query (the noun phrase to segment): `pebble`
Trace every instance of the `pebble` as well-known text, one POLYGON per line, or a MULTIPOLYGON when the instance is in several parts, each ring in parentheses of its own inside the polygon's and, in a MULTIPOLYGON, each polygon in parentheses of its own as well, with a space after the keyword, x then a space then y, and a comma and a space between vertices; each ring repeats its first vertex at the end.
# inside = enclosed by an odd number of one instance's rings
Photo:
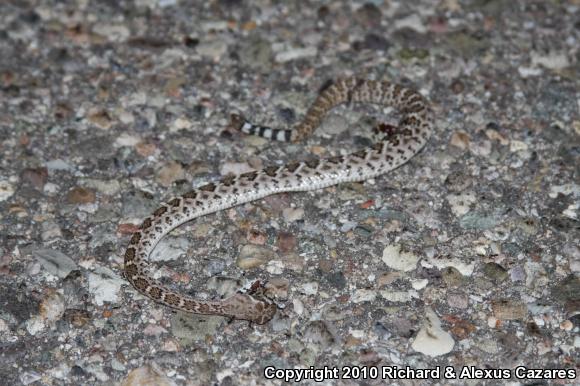
POLYGON ((418 294, 414 291, 403 291, 385 290, 381 290, 380 295, 386 300, 390 302, 397 303, 407 303, 413 300, 413 298, 418 298, 418 294))
POLYGON ((322 351, 330 347, 336 343, 337 339, 334 334, 329 325, 326 322, 318 320, 320 321, 312 321, 306 325, 302 334, 304 341, 308 342, 314 345, 318 350, 318 351, 322 351))
POLYGON ((239 51, 241 63, 250 68, 268 72, 272 67, 273 62, 272 61, 273 52, 271 44, 265 39, 259 37, 255 37, 244 41, 239 51))
POLYGON ((264 246, 249 244, 243 246, 236 261, 237 266, 245 270, 257 267, 265 264, 269 261, 273 260, 277 258, 277 254, 269 248, 264 246))
POLYGON ((14 194, 15 190, 15 188, 13 184, 8 181, 4 180, 0 180, 0 202, 7 200, 10 197, 14 194))
POLYGON ((52 174, 53 172, 60 171, 74 172, 75 171, 75 167, 65 161, 61 159, 55 159, 45 163, 45 166, 50 173, 52 174))
POLYGON ((324 120, 317 131, 326 134, 330 136, 336 136, 348 130, 350 125, 347 119, 342 115, 334 113, 330 113, 324 120))
POLYGON ((167 187, 171 186, 175 181, 185 179, 185 172, 182 165, 177 162, 173 161, 166 164, 157 172, 156 179, 162 186, 167 187))
POLYGON ((131 35, 129 28, 123 25, 119 25, 103 23, 98 23, 93 26, 93 32, 99 35, 105 36, 109 41, 114 42, 122 42, 128 39, 131 35))
POLYGON ((484 265, 483 269, 483 273, 495 283, 497 284, 501 283, 509 278, 509 274, 503 267, 496 263, 491 262, 484 265))
POLYGON ((96 199, 95 193, 93 190, 81 187, 76 187, 72 189, 67 193, 67 202, 71 204, 87 204, 94 203, 96 199))
POLYGON ((150 362, 148 365, 137 368, 131 371, 119 386, 177 386, 177 384, 165 375, 161 368, 154 362, 150 362))
POLYGON ((467 308, 469 304, 469 298, 466 294, 462 293, 449 293, 447 296, 447 303, 450 307, 454 308, 463 309, 467 309, 467 308))
POLYGON ((60 278, 64 278, 72 271, 77 269, 77 264, 69 257, 60 251, 49 249, 37 249, 32 252, 32 256, 41 264, 43 268, 51 274, 60 278))
POLYGON ((462 150, 465 150, 469 148, 470 140, 470 136, 466 132, 460 131, 458 131, 454 133, 453 134, 450 141, 450 145, 451 145, 458 148, 462 150))
POLYGON ((459 217, 468 213, 470 209, 472 204, 476 203, 477 200, 473 192, 465 192, 461 193, 455 193, 447 195, 446 198, 450 206, 451 210, 456 217, 459 217))
POLYGON ((303 48, 297 48, 289 49, 285 51, 277 53, 275 56, 275 61, 279 63, 284 63, 304 58, 313 57, 317 55, 318 51, 316 47, 307 47, 303 48))
POLYGON ((286 299, 288 296, 288 292, 290 284, 289 280, 285 278, 272 278, 267 281, 264 285, 268 295, 275 298, 282 299, 286 299))
POLYGON ((399 29, 408 28, 412 29, 421 34, 427 33, 427 29, 418 14, 413 13, 408 16, 404 18, 399 18, 395 20, 394 24, 394 28, 398 30, 399 29))
POLYGON ((411 347, 416 351, 432 357, 444 355, 452 351, 455 344, 455 342, 450 334, 441 328, 441 321, 431 308, 425 308, 425 320, 420 330, 412 343, 411 347))
POLYGON ((187 252, 189 243, 186 237, 182 236, 183 237, 166 237, 162 238, 158 245, 154 249, 149 257, 150 261, 154 261, 158 262, 165 261, 176 260, 187 252))
POLYGON ((491 305, 494 317, 500 320, 524 320, 527 316, 528 310, 525 304, 518 300, 504 299, 500 300, 494 300, 491 305))
POLYGON ((42 379, 41 375, 35 371, 27 371, 20 374, 19 378, 23 385, 28 385, 33 383, 42 379))
POLYGON ((88 277, 89 291, 93 296, 96 304, 101 307, 105 302, 114 303, 118 302, 118 295, 122 285, 127 283, 112 271, 108 268, 102 267, 97 267, 94 271, 90 273, 88 277))
POLYGON ((351 300, 355 303, 367 302, 371 302, 375 300, 377 295, 376 291, 367 289, 359 289, 357 290, 356 290, 351 298, 351 300))
POLYGON ((459 224, 462 228, 467 229, 481 230, 485 230, 493 228, 501 222, 501 218, 499 214, 492 214, 488 215, 475 212, 472 212, 467 214, 460 218, 459 224))
POLYGON ((65 310, 65 306, 64 297, 59 293, 55 291, 50 291, 48 295, 42 300, 39 306, 40 311, 40 315, 46 322, 53 323, 60 319, 64 314, 65 310))
POLYGON ((219 61, 221 57, 225 55, 227 51, 228 47, 227 42, 223 40, 216 40, 212 41, 200 42, 196 47, 196 52, 201 55, 211 59, 215 61, 219 61))
POLYGON ((45 242, 54 239, 62 237, 62 232, 59 225, 54 221, 48 220, 50 221, 44 221, 41 226, 42 227, 41 236, 42 240, 45 242))
POLYGON ((407 272, 415 269, 420 258, 420 257, 413 253, 405 251, 401 252, 401 245, 389 245, 384 248, 382 255, 382 261, 389 267, 395 270, 403 271, 407 272))
POLYGON ((296 237, 292 234, 287 232, 280 232, 277 237, 276 245, 281 253, 285 254, 294 251, 297 245, 297 241, 296 237))
POLYGON ((561 70, 570 66, 570 62, 566 54, 564 53, 551 52, 549 55, 543 55, 533 51, 531 54, 531 60, 533 65, 539 65, 548 69, 555 70, 561 70))
POLYGON ((371 2, 367 2, 364 4, 355 11, 354 17, 357 22, 362 25, 368 28, 373 28, 378 27, 381 23, 382 17, 382 13, 379 7, 371 2))
POLYGON ((305 294, 306 295, 314 295, 318 294, 319 286, 318 282, 308 282, 303 284, 302 284, 300 288, 301 293, 305 294))
POLYGON ((237 175, 242 174, 248 172, 255 171, 247 162, 223 162, 219 167, 219 171, 220 175, 225 176, 230 174, 237 175))
POLYGON ((48 178, 48 169, 45 167, 40 167, 36 168, 28 168, 23 171, 21 175, 22 180, 30 183, 37 189, 41 191, 46 183, 48 178))
POLYGON ((304 215, 304 209, 302 208, 285 208, 282 212, 282 214, 287 223, 298 221, 303 219, 304 215))
POLYGON ((217 333, 218 329, 222 329, 225 319, 219 316, 211 316, 191 314, 180 312, 176 312, 171 319, 171 335, 178 339, 180 345, 186 347, 199 344, 199 342, 203 342, 208 336, 212 337, 217 333))

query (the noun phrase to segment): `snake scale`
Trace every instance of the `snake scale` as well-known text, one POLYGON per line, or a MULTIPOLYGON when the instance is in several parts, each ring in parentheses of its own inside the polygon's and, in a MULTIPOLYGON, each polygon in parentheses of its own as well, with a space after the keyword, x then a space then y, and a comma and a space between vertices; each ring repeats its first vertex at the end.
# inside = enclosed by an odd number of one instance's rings
POLYGON ((140 293, 157 302, 178 310, 199 314, 218 315, 264 324, 273 317, 277 309, 276 304, 264 294, 264 287, 257 281, 248 292, 238 292, 222 300, 206 301, 172 291, 150 276, 148 257, 161 238, 180 225, 201 216, 262 198, 269 195, 283 192, 316 190, 344 182, 364 180, 378 176, 398 167, 414 156, 425 144, 432 131, 433 122, 431 109, 427 101, 416 91, 390 82, 366 80, 350 77, 337 80, 322 91, 311 106, 302 122, 294 129, 275 129, 250 123, 240 115, 232 115, 231 125, 244 133, 281 141, 299 141, 310 135, 320 124, 327 112, 336 106, 345 103, 362 103, 392 106, 400 112, 401 116, 397 129, 372 146, 348 155, 300 162, 292 162, 282 166, 273 166, 239 175, 225 177, 219 182, 207 184, 166 202, 145 219, 139 228, 132 236, 124 257, 125 277, 140 293))

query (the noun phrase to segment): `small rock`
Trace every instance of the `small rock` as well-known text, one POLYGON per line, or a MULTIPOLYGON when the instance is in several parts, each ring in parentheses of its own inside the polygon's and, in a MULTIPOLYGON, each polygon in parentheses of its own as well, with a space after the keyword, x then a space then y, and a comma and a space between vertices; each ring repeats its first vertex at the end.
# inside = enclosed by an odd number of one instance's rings
POLYGON ((220 40, 213 40, 215 41, 202 42, 197 45, 196 48, 197 53, 201 55, 209 58, 213 60, 218 60, 227 52, 228 46, 226 41, 220 40))
POLYGON ((290 223, 295 221, 302 220, 304 216, 304 209, 300 208, 285 208, 282 213, 285 220, 290 223))
POLYGON ((496 263, 491 262, 484 265, 483 271, 486 276, 491 279, 494 283, 498 284, 503 282, 508 278, 509 274, 503 267, 496 263))
POLYGON ((461 309, 465 309, 468 307, 469 303, 469 299, 467 295, 463 293, 449 293, 447 296, 447 304, 451 307, 461 309))
POLYGON ((7 200, 10 197, 14 194, 15 190, 15 189, 14 185, 9 182, 10 181, 3 180, 1 181, 0 182, 0 202, 7 200))
POLYGON ((367 28, 373 28, 379 26, 381 23, 382 17, 382 13, 379 7, 371 2, 367 2, 357 9, 354 16, 356 21, 363 26, 367 28))
POLYGON ((276 253, 270 249, 266 247, 257 245, 248 244, 243 246, 237 259, 236 264, 241 268, 245 270, 257 267, 262 265, 273 259, 277 258, 276 253))
POLYGON ((464 277, 459 270, 454 267, 445 267, 441 272, 442 280, 450 287, 459 287, 461 286, 466 282, 464 277))
POLYGON ((456 131, 452 136, 450 142, 451 145, 456 147, 462 150, 464 150, 468 149, 470 143, 470 139, 469 135, 465 132, 461 131, 456 131))
POLYGON ((309 282, 303 284, 300 289, 303 294, 308 295, 315 295, 318 293, 319 285, 317 282, 309 282))
POLYGON ((171 321, 171 332, 173 336, 177 338, 180 344, 185 347, 196 344, 201 341, 205 341, 206 337, 210 337, 215 336, 216 333, 224 323, 224 318, 219 316, 213 316, 189 314, 181 312, 173 314, 171 321))
POLYGON ((42 223, 42 228, 41 237, 43 241, 49 241, 49 240, 58 238, 62 237, 62 232, 59 225, 55 222, 50 220, 42 223))
POLYGON ((149 260, 157 262, 175 260, 186 253, 188 248, 188 241, 186 237, 164 237, 154 249, 151 253, 149 260))
POLYGON ((401 245, 389 245, 384 248, 382 256, 382 261, 389 267, 396 270, 405 271, 410 271, 416 268, 417 262, 419 261, 420 257, 410 252, 401 252, 401 245))
POLYGON ((93 296, 97 305, 102 306, 105 302, 116 303, 118 300, 118 294, 122 285, 126 283, 126 282, 117 276, 114 272, 107 268, 103 267, 97 267, 94 272, 91 272, 88 277, 89 291, 93 296))
POLYGON ((425 308, 426 318, 423 326, 418 333, 411 346, 416 351, 432 357, 443 355, 449 353, 453 348, 455 343, 451 335, 441 328, 441 321, 431 308, 425 308))
POLYGON ((32 252, 32 256, 41 264, 43 268, 53 275, 62 278, 66 277, 73 270, 77 269, 77 265, 71 258, 57 250, 45 249, 37 249, 32 252))
POLYGON ((268 41, 259 37, 252 38, 243 44, 239 52, 241 63, 251 68, 265 71, 269 71, 272 67, 272 57, 273 53, 271 45, 268 41))
POLYGON ((318 347, 320 351, 321 351, 330 347, 336 343, 337 339, 326 322, 318 320, 320 321, 313 321, 309 323, 305 327, 303 334, 303 339, 307 342, 311 343, 318 347))
POLYGON ((427 33, 427 29, 421 20, 418 14, 412 12, 408 17, 396 19, 394 25, 395 29, 399 30, 405 28, 409 28, 421 34, 427 33))
POLYGON ((65 306, 64 299, 62 295, 55 291, 51 291, 41 302, 39 307, 40 309, 40 316, 46 321, 50 323, 56 322, 58 320, 63 316, 65 310, 65 306))
POLYGON ((275 57, 275 61, 279 63, 284 63, 295 60, 304 58, 313 57, 317 55, 318 51, 316 47, 312 47, 300 48, 295 48, 291 49, 281 52, 277 53, 275 57))
POLYGON ((287 232, 280 232, 278 235, 276 245, 279 249, 280 252, 285 253, 291 252, 295 250, 297 243, 296 237, 292 234, 287 232))
POLYGON ((471 212, 461 217, 459 223, 462 228, 466 229, 485 230, 493 228, 499 224, 501 220, 500 216, 495 214, 490 214, 488 215, 480 213, 475 213, 471 212))
POLYGON ((96 199, 95 191, 81 187, 76 187, 68 192, 67 197, 67 202, 71 204, 85 204, 94 203, 96 199))
POLYGON ((528 312, 527 308, 525 304, 518 300, 504 299, 500 300, 496 300, 492 301, 492 310, 495 317, 500 320, 524 320, 527 316, 528 312))
POLYGON ((266 282, 264 286, 268 295, 272 297, 282 299, 286 299, 288 295, 289 284, 290 284, 289 280, 284 278, 272 278, 266 282))
POLYGON ((471 205, 477 201, 475 194, 471 192, 465 192, 461 193, 455 193, 449 194, 446 198, 451 208, 451 210, 455 216, 459 217, 466 214, 470 209, 471 205))
POLYGON ((246 162, 225 162, 220 165, 219 169, 220 175, 225 176, 230 174, 237 175, 249 172, 256 170, 246 162))
POLYGON ((159 170, 156 177, 158 181, 162 186, 167 187, 171 186, 174 181, 180 180, 185 178, 185 172, 181 164, 177 162, 173 161, 168 163, 159 170))
POLYGON ((29 182, 37 189, 41 191, 46 183, 48 178, 48 169, 45 167, 41 167, 37 168, 28 168, 23 171, 21 176, 23 180, 29 182))
POLYGON ((357 289, 351 298, 352 302, 356 303, 367 302, 371 302, 375 300, 377 295, 376 291, 367 289, 357 289))
POLYGON ((27 371, 22 373, 18 376, 23 385, 28 385, 33 383, 43 378, 42 377, 41 375, 34 371, 27 371))
POLYGON ((176 386, 176 383, 166 376, 162 370, 153 361, 151 363, 145 366, 132 370, 121 383, 121 386, 176 386))

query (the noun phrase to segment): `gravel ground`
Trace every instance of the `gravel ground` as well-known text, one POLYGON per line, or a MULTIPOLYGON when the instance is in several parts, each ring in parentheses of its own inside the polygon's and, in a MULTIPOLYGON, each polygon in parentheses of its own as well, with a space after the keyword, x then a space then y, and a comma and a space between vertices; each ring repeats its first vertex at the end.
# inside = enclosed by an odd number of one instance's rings
POLYGON ((397 385, 442 384, 574 384, 580 352, 580 0, 525 1, 479 0, 401 1, 215 1, 156 0, 110 1, 4 0, 0 4, 0 375, 5 385, 153 384, 158 385, 264 385, 284 383, 265 376, 324 377, 322 385, 384 384, 395 365, 427 378, 392 381, 397 385), (152 259, 157 262, 156 276, 165 283, 198 297, 217 298, 256 278, 266 279, 282 308, 270 323, 260 326, 222 318, 187 315, 159 306, 139 295, 122 277, 123 253, 132 231, 161 201, 222 176, 289 161, 335 155, 370 145, 370 129, 378 122, 397 123, 394 111, 363 106, 335 108, 315 135, 304 144, 280 144, 242 135, 226 128, 230 112, 242 112, 256 122, 284 127, 296 124, 327 81, 352 74, 371 79, 388 79, 417 89, 432 101, 437 131, 423 151, 402 167, 371 182, 346 184, 311 193, 281 194, 208 216, 178 228, 160 244, 152 259), (569 369, 531 374, 523 368, 569 369))

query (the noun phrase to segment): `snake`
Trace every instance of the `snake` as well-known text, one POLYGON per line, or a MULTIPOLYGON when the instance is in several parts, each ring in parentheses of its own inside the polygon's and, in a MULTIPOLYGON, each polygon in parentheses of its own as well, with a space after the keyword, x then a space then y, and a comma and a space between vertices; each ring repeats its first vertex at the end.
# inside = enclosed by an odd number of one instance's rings
POLYGON ((281 129, 255 124, 249 121, 242 114, 231 114, 230 127, 247 134, 285 142, 298 142, 309 136, 322 122, 329 111, 338 105, 358 103, 380 105, 396 109, 400 115, 400 120, 393 130, 382 130, 384 135, 371 146, 349 154, 303 161, 293 161, 281 166, 271 166, 237 175, 228 175, 216 182, 211 182, 162 203, 150 216, 146 218, 132 235, 124 256, 124 276, 138 292, 158 303, 187 313, 223 316, 232 319, 246 320, 258 324, 265 324, 273 318, 278 308, 276 302, 269 296, 263 283, 256 281, 246 290, 239 290, 225 298, 217 300, 205 300, 177 292, 164 285, 151 275, 148 258, 160 240, 179 225, 199 217, 279 193, 316 190, 342 183, 362 181, 387 173, 408 161, 424 147, 433 130, 433 114, 429 101, 418 92, 410 88, 387 81, 362 79, 358 77, 343 77, 323 87, 299 124, 293 128, 281 129))

